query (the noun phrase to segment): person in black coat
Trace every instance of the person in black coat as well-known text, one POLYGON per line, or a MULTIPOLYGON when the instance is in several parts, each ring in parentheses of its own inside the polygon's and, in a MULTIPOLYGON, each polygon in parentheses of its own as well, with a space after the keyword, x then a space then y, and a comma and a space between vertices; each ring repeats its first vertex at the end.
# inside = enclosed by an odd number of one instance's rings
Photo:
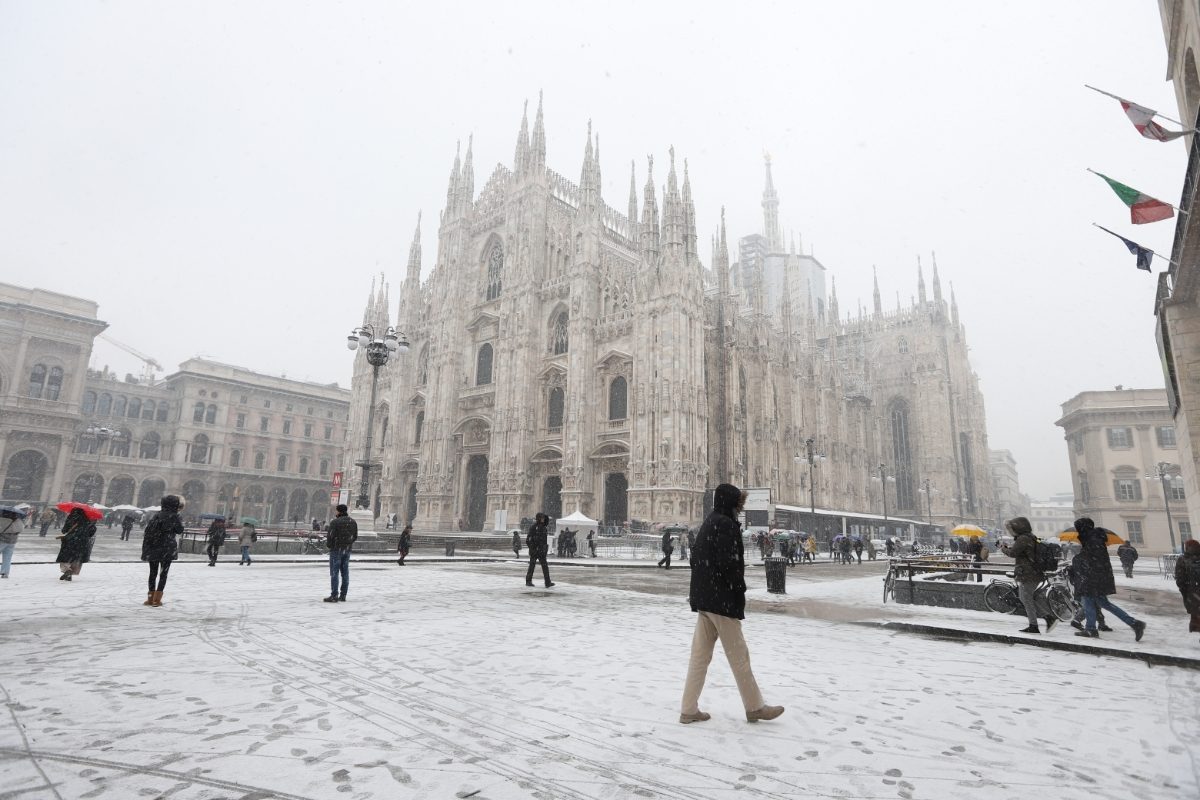
POLYGON ((661 552, 664 554, 657 564, 658 567, 665 567, 668 571, 670 568, 671 556, 674 550, 671 532, 664 531, 661 538, 661 552))
POLYGON ((1116 593, 1115 581, 1107 548, 1107 529, 1095 527, 1092 519, 1084 517, 1075 521, 1075 529, 1078 533, 1081 550, 1074 558, 1070 568, 1072 579, 1076 581, 1085 611, 1085 630, 1076 631, 1077 636, 1098 638, 1096 615, 1099 608, 1107 609, 1133 629, 1136 641, 1140 642, 1147 624, 1135 619, 1119 607, 1109 601, 1108 596, 1116 593))
POLYGON ((1130 542, 1125 542, 1118 548, 1117 553, 1127 578, 1132 578, 1134 564, 1140 555, 1137 550, 1130 542))
POLYGON ((529 562, 526 580, 526 586, 533 586, 534 565, 540 563, 546 589, 555 585, 550 578, 547 561, 548 547, 548 516, 540 512, 536 514, 534 523, 529 529, 526 539, 526 545, 529 555, 529 562))
POLYGON ((1200 540, 1188 539, 1184 546, 1184 553, 1177 559, 1174 574, 1176 584, 1181 594, 1186 611, 1190 615, 1189 632, 1200 633, 1200 540))
POLYGON ((61 573, 60 580, 71 581, 73 576, 80 574, 82 565, 90 560, 91 547, 96 531, 96 525, 88 519, 81 508, 73 508, 62 525, 62 533, 55 538, 61 540, 60 550, 56 558, 61 573))
POLYGON ((513 530, 512 535, 512 548, 516 557, 520 558, 521 542, 520 532, 517 530, 513 530))
POLYGON ((349 514, 348 506, 340 504, 335 507, 335 518, 331 523, 326 535, 326 542, 329 553, 329 565, 331 592, 329 596, 323 599, 324 602, 346 602, 349 582, 349 564, 352 546, 358 537, 357 523, 349 514))
POLYGON ((714 507, 700 528, 693 548, 689 603, 697 618, 681 705, 680 722, 685 724, 710 720, 710 715, 700 710, 698 704, 716 641, 720 640, 739 690, 748 722, 777 718, 784 710, 783 706, 766 706, 752 670, 741 624, 745 608, 744 549, 741 526, 737 519, 744 505, 746 494, 733 484, 722 484, 714 491, 714 507))
POLYGON ((207 531, 207 546, 206 551, 209 558, 209 567, 216 566, 216 561, 226 539, 226 522, 224 518, 217 518, 212 521, 207 531))
POLYGON ((404 566, 406 557, 409 552, 411 544, 411 525, 406 525, 402 531, 399 538, 397 551, 401 557, 398 560, 398 565, 404 566))
POLYGON ((178 556, 178 546, 177 537, 183 533, 183 525, 179 513, 183 503, 179 496, 169 495, 162 498, 160 504, 161 510, 151 519, 144 532, 141 559, 149 563, 148 596, 142 605, 158 607, 162 605, 162 598, 171 564, 178 556))

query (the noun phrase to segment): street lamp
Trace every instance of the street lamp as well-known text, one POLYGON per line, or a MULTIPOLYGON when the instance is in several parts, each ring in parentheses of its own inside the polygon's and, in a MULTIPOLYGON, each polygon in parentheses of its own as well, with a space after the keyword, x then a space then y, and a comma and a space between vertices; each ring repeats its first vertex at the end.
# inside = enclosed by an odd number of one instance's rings
MULTIPOLYGON (((95 469, 98 479, 102 444, 106 442, 121 441, 125 439, 125 435, 121 430, 97 425, 93 423, 85 429, 84 434, 96 440, 96 458, 95 469)), ((97 493, 103 479, 92 482, 89 492, 91 498, 93 491, 97 493)), ((96 497, 89 502, 99 503, 102 498, 96 497)))
POLYGON ((387 363, 391 353, 398 352, 402 354, 409 350, 409 342, 392 327, 388 327, 381 337, 377 334, 373 325, 366 324, 353 330, 347 338, 347 348, 353 352, 361 346, 365 348, 367 360, 372 367, 372 380, 363 459, 355 465, 362 468, 362 476, 356 505, 356 509, 370 509, 369 496, 373 426, 379 369, 387 363))
POLYGON ((1176 548, 1172 517, 1169 505, 1169 499, 1167 483, 1168 478, 1174 478, 1173 472, 1178 468, 1169 462, 1159 462, 1155 465, 1154 472, 1145 474, 1146 479, 1158 478, 1162 486, 1164 506, 1166 513, 1171 552, 1176 552, 1176 548))
POLYGON ((895 483, 895 477, 887 475, 887 468, 882 462, 878 466, 876 475, 872 476, 872 480, 880 482, 881 486, 883 502, 883 514, 885 533, 887 536, 887 521, 888 517, 887 506, 887 486, 888 482, 895 483))
POLYGON ((818 461, 824 461, 826 457, 823 453, 814 453, 814 438, 810 437, 805 440, 805 447, 806 451, 804 455, 798 455, 793 458, 796 463, 807 462, 809 471, 810 501, 810 511, 814 517, 815 523, 815 492, 814 469, 818 461))
POLYGON ((931 495, 939 491, 930 486, 930 478, 923 479, 923 486, 918 489, 919 492, 925 494, 927 502, 927 523, 932 526, 932 513, 931 509, 932 501, 931 495))

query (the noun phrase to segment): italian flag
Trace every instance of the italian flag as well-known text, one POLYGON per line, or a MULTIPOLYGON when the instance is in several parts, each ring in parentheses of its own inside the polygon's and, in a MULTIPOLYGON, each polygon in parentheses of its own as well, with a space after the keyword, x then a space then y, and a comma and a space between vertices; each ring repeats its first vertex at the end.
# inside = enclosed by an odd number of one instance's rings
POLYGON ((1169 141, 1192 132, 1193 131, 1169 131, 1153 121, 1156 111, 1126 100, 1118 98, 1123 109, 1139 133, 1146 138, 1162 142, 1169 141))
POLYGON ((1100 173, 1095 173, 1105 181, 1122 201, 1130 208, 1132 224, 1141 224, 1168 219, 1174 217, 1174 209, 1171 205, 1144 194, 1137 190, 1114 180, 1100 173))

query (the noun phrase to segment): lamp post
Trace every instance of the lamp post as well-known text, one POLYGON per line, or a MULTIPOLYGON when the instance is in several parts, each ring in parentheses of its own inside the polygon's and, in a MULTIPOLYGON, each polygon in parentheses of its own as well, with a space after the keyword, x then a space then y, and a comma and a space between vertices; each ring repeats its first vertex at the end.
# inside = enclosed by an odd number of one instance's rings
POLYGON ((923 479, 923 486, 918 490, 926 495, 927 505, 927 523, 932 526, 932 513, 931 508, 932 502, 931 495, 938 492, 930 486, 930 478, 923 479))
POLYGON ((814 469, 818 461, 824 461, 826 457, 823 453, 815 453, 814 448, 815 441, 811 436, 805 440, 805 454, 795 456, 794 461, 798 463, 806 461, 808 465, 810 494, 810 511, 814 518, 815 525, 815 492, 814 469))
POLYGON ((1145 475, 1146 479, 1158 478, 1162 487, 1164 504, 1164 508, 1166 513, 1171 553, 1176 552, 1176 548, 1172 517, 1169 505, 1169 498, 1167 480, 1174 477, 1173 472, 1178 468, 1169 462, 1159 462, 1155 465, 1154 472, 1145 475))
MULTIPOLYGON (((84 434, 96 440, 96 456, 95 469, 98 478, 102 444, 107 442, 120 441, 125 438, 125 434, 120 430, 98 425, 92 423, 85 429, 84 434)), ((98 486, 101 481, 93 481, 89 491, 89 498, 92 498, 93 492, 98 493, 98 486)), ((100 503, 101 497, 95 497, 88 502, 100 503)))
POLYGON ((370 493, 371 449, 373 434, 373 426, 379 369, 387 363, 392 352, 406 353, 410 347, 408 341, 392 327, 388 327, 381 335, 377 333, 373 325, 366 324, 353 330, 347 338, 347 348, 353 352, 361 346, 365 348, 367 360, 372 368, 371 388, 363 459, 355 465, 361 466, 362 474, 360 488, 356 503, 356 509, 370 510, 370 493))
POLYGON ((895 483, 895 477, 887 475, 887 466, 880 462, 877 469, 877 473, 872 479, 881 483, 884 526, 885 530, 885 535, 887 535, 887 522, 888 518, 887 503, 887 484, 890 482, 895 483))

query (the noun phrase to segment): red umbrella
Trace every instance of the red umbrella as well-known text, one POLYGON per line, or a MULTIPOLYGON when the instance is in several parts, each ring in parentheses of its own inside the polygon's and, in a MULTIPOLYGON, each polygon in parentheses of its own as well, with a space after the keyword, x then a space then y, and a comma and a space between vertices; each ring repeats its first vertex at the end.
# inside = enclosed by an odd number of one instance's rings
POLYGON ((93 507, 82 503, 72 501, 59 503, 55 507, 59 510, 67 514, 76 509, 81 509, 88 520, 97 521, 103 518, 104 514, 102 511, 93 507))

